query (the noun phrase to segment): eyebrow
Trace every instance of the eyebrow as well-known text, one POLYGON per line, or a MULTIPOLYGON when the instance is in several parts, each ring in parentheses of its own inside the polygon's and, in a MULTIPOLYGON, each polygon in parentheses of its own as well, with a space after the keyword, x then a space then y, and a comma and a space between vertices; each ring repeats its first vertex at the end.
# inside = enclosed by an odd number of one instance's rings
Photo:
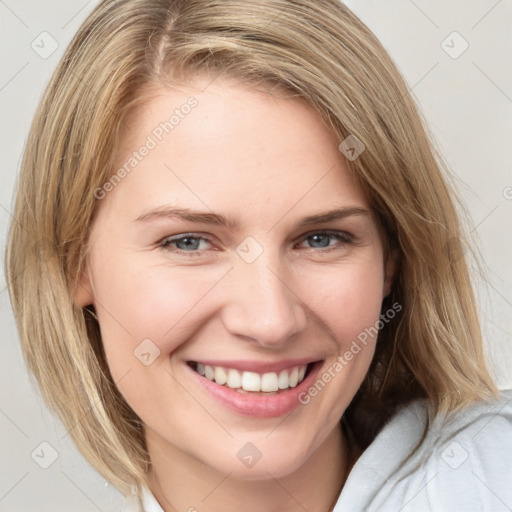
MULTIPOLYGON (((219 214, 219 213, 198 211, 187 208, 176 208, 163 206, 142 214, 133 222, 145 222, 159 218, 176 218, 191 222, 222 226, 234 231, 240 228, 240 223, 232 217, 219 214)), ((370 213, 368 209, 356 206, 350 206, 322 212, 305 217, 299 221, 298 227, 303 228, 314 224, 325 223, 357 215, 369 215, 370 213)))

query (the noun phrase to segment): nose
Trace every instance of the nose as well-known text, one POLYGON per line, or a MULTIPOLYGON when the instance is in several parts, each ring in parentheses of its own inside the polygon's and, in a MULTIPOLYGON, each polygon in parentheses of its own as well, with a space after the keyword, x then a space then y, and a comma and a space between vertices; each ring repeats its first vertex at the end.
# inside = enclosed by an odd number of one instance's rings
POLYGON ((221 315, 224 326, 231 334, 253 340, 266 347, 281 347, 289 338, 305 329, 307 321, 307 317, 302 300, 297 295, 290 277, 290 273, 285 271, 283 264, 262 255, 256 261, 249 263, 239 260, 230 273, 227 293, 228 297, 221 315))

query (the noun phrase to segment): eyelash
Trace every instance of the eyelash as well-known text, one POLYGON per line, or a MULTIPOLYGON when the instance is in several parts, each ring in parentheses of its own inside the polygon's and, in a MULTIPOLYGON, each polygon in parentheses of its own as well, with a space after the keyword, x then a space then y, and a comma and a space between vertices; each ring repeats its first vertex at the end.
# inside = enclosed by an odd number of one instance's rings
MULTIPOLYGON (((177 254, 181 254, 189 256, 200 256, 205 250, 198 250, 188 251, 175 248, 170 245, 187 239, 194 239, 203 240, 212 243, 208 237, 203 236, 193 233, 188 233, 174 237, 168 237, 164 239, 159 243, 159 247, 167 251, 177 254)), ((354 239, 349 233, 342 231, 321 231, 309 232, 301 237, 301 241, 304 241, 316 235, 326 236, 339 239, 338 240, 343 245, 348 245, 354 243, 354 239)), ((331 247, 330 246, 326 248, 319 248, 309 247, 305 249, 319 249, 324 253, 329 252, 338 248, 337 246, 331 247)))

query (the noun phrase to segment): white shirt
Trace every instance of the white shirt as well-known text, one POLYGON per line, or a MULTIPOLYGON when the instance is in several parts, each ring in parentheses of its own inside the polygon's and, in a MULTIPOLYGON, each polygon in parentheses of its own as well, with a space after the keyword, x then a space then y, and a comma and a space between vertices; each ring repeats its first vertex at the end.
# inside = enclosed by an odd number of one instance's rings
MULTIPOLYGON (((504 390, 497 401, 476 403, 457 415, 438 417, 431 425, 425 438, 412 457, 408 457, 422 437, 429 409, 423 400, 416 401, 400 410, 383 428, 353 466, 333 512, 462 512, 485 511, 493 512, 512 511, 512 390, 504 390)), ((164 512, 149 490, 145 489, 142 498, 133 496, 128 498, 121 512, 164 512)))

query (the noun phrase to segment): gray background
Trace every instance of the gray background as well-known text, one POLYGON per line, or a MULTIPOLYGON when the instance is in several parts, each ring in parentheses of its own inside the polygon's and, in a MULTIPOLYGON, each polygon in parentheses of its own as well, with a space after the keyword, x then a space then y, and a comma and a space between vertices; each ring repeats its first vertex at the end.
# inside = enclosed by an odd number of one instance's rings
MULTIPOLYGON (((512 18, 512 0, 348 0, 347 4, 374 30, 401 69, 431 129, 444 158, 456 176, 457 187, 467 206, 472 220, 468 228, 485 261, 485 278, 475 275, 485 337, 494 372, 500 387, 512 387, 512 278, 510 265, 512 253, 511 219, 512 215, 512 84, 511 76, 512 50, 509 35, 512 18)), ((44 406, 24 367, 5 284, 2 265, 0 288, 1 377, 0 416, 0 512, 45 511, 118 511, 124 498, 92 470, 74 447, 66 430, 44 406)), ((1 46, 0 106, 1 152, 0 222, 2 259, 8 225, 11 221, 12 192, 24 144, 31 120, 42 91, 71 37, 97 2, 78 0, 39 2, 24 0, 0 0, 1 46)))

